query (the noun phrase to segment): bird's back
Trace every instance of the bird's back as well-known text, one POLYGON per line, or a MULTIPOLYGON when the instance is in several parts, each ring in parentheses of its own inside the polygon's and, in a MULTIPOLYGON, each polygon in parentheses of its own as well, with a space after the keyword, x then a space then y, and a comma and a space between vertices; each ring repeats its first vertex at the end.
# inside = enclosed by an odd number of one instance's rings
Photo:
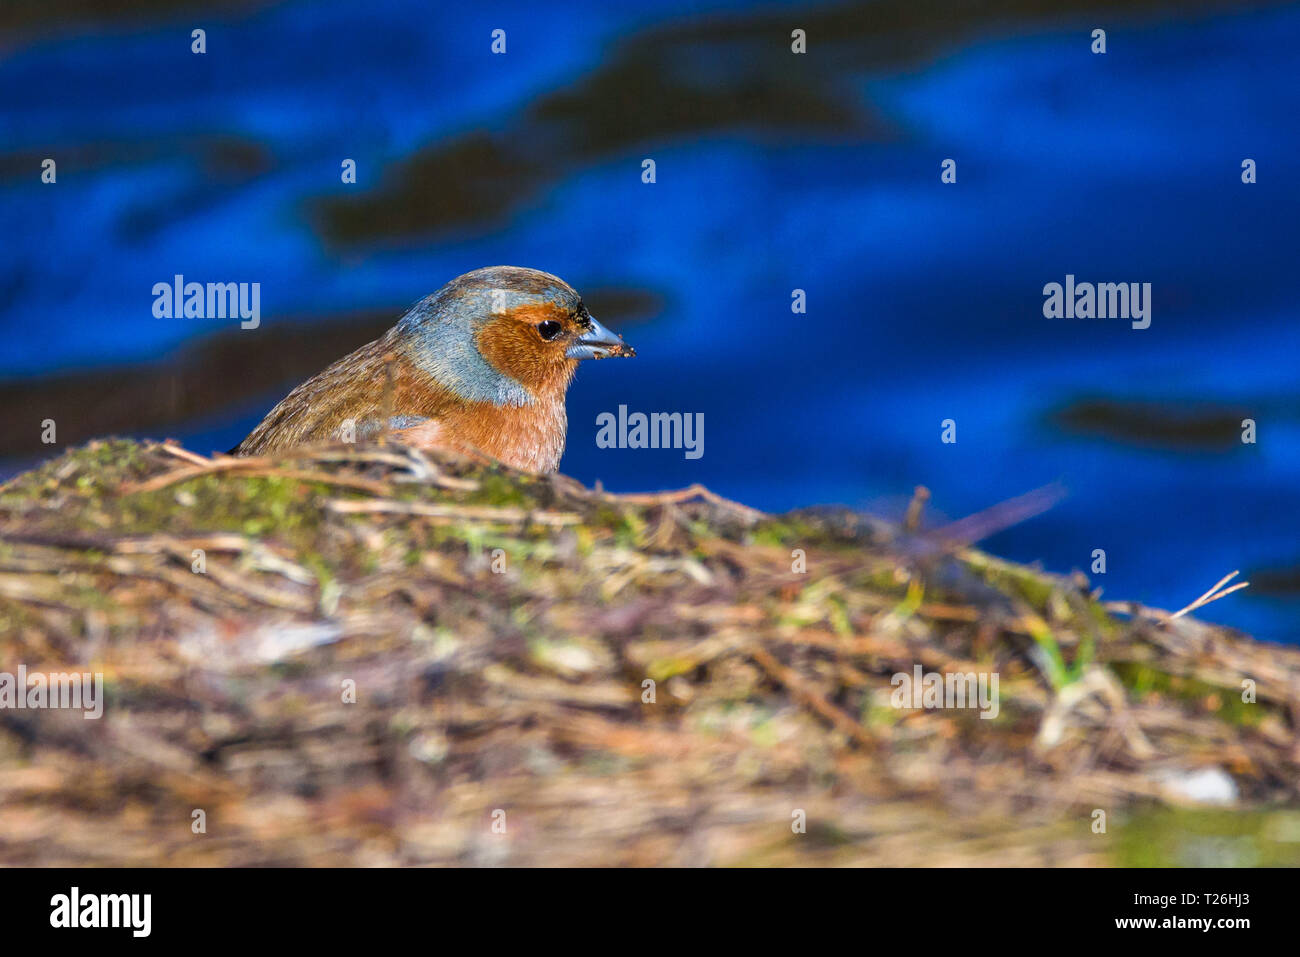
POLYGON ((233 452, 240 455, 262 455, 301 445, 338 440, 343 434, 345 422, 350 418, 359 436, 379 427, 385 399, 386 371, 385 366, 387 334, 354 351, 296 387, 276 405, 233 452))

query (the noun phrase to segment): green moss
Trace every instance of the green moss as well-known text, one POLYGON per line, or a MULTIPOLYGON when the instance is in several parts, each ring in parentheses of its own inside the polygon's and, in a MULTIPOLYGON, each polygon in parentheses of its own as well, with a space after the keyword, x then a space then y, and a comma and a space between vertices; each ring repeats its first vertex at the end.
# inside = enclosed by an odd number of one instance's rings
POLYGON ((1023 600, 1032 608, 1041 614, 1048 614, 1048 604, 1057 583, 1040 571, 1000 561, 992 557, 974 553, 966 553, 965 566, 996 589, 1015 595, 1023 600))
POLYGON ((646 669, 647 676, 659 683, 679 675, 689 673, 697 666, 698 662, 694 658, 674 657, 655 659, 650 662, 646 669))
POLYGON ((794 532, 789 525, 774 520, 764 522, 751 531, 747 540, 754 545, 770 547, 780 547, 794 540, 794 532))
POLYGON ((1224 809, 1195 810, 1154 807, 1129 816, 1113 815, 1107 826, 1115 841, 1116 864, 1128 867, 1300 867, 1300 812, 1289 810, 1253 812, 1224 809))
POLYGON ((514 480, 497 470, 487 472, 479 477, 479 489, 471 495, 471 499, 474 503, 502 507, 509 506, 524 507, 532 507, 536 505, 525 493, 522 483, 514 480))
POLYGON ((648 526, 637 513, 629 509, 623 511, 620 524, 613 528, 618 546, 631 549, 639 549, 644 543, 648 526))
POLYGON ((827 603, 827 611, 832 627, 838 635, 846 638, 852 636, 853 630, 847 613, 845 600, 838 596, 831 596, 827 603))
POLYGON ((1139 699, 1153 693, 1163 698, 1168 697, 1195 704, 1208 711, 1205 703, 1212 699, 1217 700, 1219 706, 1211 712, 1221 719, 1236 725, 1255 727, 1272 708, 1264 703, 1248 703, 1241 700, 1241 688, 1215 686, 1195 678, 1173 675, 1142 663, 1125 661, 1112 663, 1111 667, 1123 685, 1139 699))
POLYGON ((601 504, 595 508, 594 512, 590 517, 590 522, 606 529, 615 529, 623 525, 622 513, 611 505, 601 504))

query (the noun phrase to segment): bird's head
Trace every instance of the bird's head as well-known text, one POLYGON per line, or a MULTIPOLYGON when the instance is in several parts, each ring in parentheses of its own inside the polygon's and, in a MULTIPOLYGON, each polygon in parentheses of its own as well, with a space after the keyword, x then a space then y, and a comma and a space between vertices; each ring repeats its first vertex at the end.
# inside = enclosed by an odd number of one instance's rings
POLYGON ((394 330, 413 362, 439 382, 470 401, 491 401, 501 405, 528 405, 538 394, 567 388, 581 359, 635 356, 634 350, 592 317, 576 291, 556 276, 528 268, 497 266, 472 271, 456 278, 412 308, 394 330))

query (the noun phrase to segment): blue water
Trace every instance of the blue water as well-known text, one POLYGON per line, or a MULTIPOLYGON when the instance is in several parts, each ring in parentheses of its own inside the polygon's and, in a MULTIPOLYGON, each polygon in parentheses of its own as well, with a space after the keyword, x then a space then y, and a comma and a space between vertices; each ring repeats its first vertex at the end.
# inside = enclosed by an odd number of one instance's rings
MULTIPOLYGON (((204 17, 50 34, 12 48, 0 65, 0 154, 62 155, 80 144, 106 143, 107 162, 61 169, 55 187, 30 176, 0 178, 2 377, 152 358, 216 329, 217 321, 154 319, 150 287, 171 277, 262 282, 263 322, 413 301, 464 270, 501 262, 545 268, 581 288, 639 286, 663 297, 661 312, 624 330, 639 359, 587 364, 570 394, 570 435, 563 471, 623 491, 703 482, 727 495, 773 511, 826 501, 888 508, 925 483, 939 512, 955 518, 1058 478, 1071 492, 1059 507, 987 542, 993 552, 1061 571, 1089 566, 1094 548, 1107 550, 1108 573, 1093 579, 1111 596, 1179 608, 1228 571, 1300 566, 1300 419, 1293 231, 1300 208, 1300 85, 1294 81, 1300 14, 1294 6, 1247 14, 1110 25, 1108 54, 1090 54, 1087 23, 1003 25, 905 67, 846 68, 839 91, 883 132, 865 136, 818 130, 723 128, 620 147, 549 180, 496 223, 334 251, 314 233, 306 210, 314 198, 370 189, 414 150, 476 128, 509 136, 536 98, 580 82, 630 36, 699 13, 735 14, 742 4, 659 3, 632 10, 591 2, 431 11, 428 3, 285 2, 238 18, 204 17), (1062 431, 1048 416, 1078 396, 1239 404, 1259 412, 1259 444, 1225 452, 1152 450, 1062 431), (1080 280, 1152 282, 1153 324, 1042 318, 1042 287, 1073 272, 1080 280), (705 452, 597 449, 595 416, 622 404, 639 411, 704 412, 705 452), (213 174, 198 143, 218 133, 261 144, 267 167, 257 175, 213 174), (508 26, 509 54, 486 54, 490 29, 508 26), (189 53, 189 29, 208 27, 208 55, 189 53), (338 182, 343 156, 358 160, 358 186, 338 182), (957 158, 958 184, 940 184, 939 162, 957 158), (1258 161, 1259 183, 1240 183, 1242 158, 1258 161), (791 314, 791 289, 807 290, 808 314, 791 314), (957 420, 957 444, 940 443, 940 421, 957 420), (658 182, 640 182, 641 159, 656 159, 658 182)), ((1300 599, 1246 592, 1205 609, 1202 616, 1282 641, 1300 641, 1300 599)), ((258 418, 245 402, 242 411, 167 430, 201 451, 233 445, 258 418)))

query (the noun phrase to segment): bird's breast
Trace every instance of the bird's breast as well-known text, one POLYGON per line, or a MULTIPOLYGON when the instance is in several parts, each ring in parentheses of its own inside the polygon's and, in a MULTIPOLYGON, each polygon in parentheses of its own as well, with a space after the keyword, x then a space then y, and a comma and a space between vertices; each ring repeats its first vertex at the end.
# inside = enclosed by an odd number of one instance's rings
POLYGON ((503 406, 482 402, 464 403, 410 427, 396 430, 393 434, 400 441, 423 448, 446 447, 465 452, 482 452, 516 469, 537 473, 556 472, 564 450, 567 427, 567 418, 563 398, 537 398, 534 402, 521 406, 503 406))

